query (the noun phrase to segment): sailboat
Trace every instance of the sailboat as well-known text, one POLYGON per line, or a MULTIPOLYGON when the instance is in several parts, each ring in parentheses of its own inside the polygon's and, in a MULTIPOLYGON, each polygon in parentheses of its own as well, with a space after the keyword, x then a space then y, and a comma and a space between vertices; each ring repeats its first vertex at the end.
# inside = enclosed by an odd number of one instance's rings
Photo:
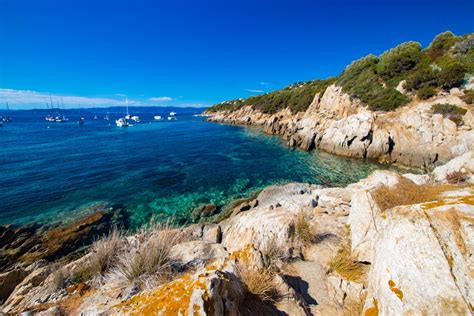
POLYGON ((128 121, 130 118, 131 120, 131 115, 129 114, 128 107, 128 96, 126 99, 126 114, 124 118, 120 118, 115 121, 117 126, 120 127, 126 127, 133 126, 128 121))
POLYGON ((109 112, 107 112, 104 118, 104 120, 109 121, 110 120, 109 116, 109 112))
POLYGON ((46 103, 47 109, 51 111, 50 112, 45 118, 46 121, 51 122, 55 122, 55 118, 53 114, 52 113, 53 107, 52 98, 50 94, 50 103, 51 107, 49 107, 48 103, 46 103))
POLYGON ((8 106, 8 101, 6 101, 6 103, 7 115, 5 116, 2 118, 2 122, 3 122, 7 123, 12 121, 12 119, 10 115, 8 115, 10 113, 9 104, 8 106))

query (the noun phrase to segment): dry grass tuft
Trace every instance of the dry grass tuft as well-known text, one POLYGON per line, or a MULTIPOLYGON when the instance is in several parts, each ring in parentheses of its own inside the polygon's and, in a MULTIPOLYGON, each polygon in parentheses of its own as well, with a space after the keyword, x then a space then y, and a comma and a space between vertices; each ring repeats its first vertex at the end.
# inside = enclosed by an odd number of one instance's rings
POLYGON ((295 221, 294 222, 295 233, 297 237, 303 244, 307 244, 312 243, 316 241, 316 234, 314 230, 310 225, 308 220, 307 220, 302 212, 300 212, 296 217, 295 221))
POLYGON ((275 272, 268 268, 258 268, 254 266, 248 265, 244 265, 240 264, 238 267, 238 275, 240 279, 245 285, 249 293, 255 295, 260 300, 264 302, 275 302, 278 298, 278 292, 274 284, 275 272))
POLYGON ((284 260, 286 256, 284 247, 278 242, 278 240, 274 234, 270 238, 266 239, 266 240, 262 248, 262 252, 265 257, 268 258, 268 266, 271 267, 275 266, 280 262, 284 260))
POLYGON ((99 278, 103 277, 108 270, 118 261, 118 258, 123 248, 122 233, 114 227, 106 238, 101 239, 94 242, 91 248, 89 262, 89 267, 91 276, 99 278))
POLYGON ((157 285, 163 281, 169 279, 173 273, 170 255, 171 248, 179 242, 181 238, 180 232, 173 230, 170 222, 151 224, 148 228, 143 228, 139 234, 139 241, 136 248, 122 254, 117 263, 108 275, 108 280, 116 285, 127 286, 131 284, 138 284, 142 289, 148 287, 157 285))
POLYGON ((365 279, 367 271, 367 266, 362 263, 358 262, 356 257, 352 254, 350 242, 345 242, 341 247, 333 258, 329 261, 330 272, 335 272, 342 277, 347 280, 359 283, 363 283, 365 279))
POLYGON ((68 279, 69 279, 69 273, 63 268, 59 267, 59 264, 54 264, 51 268, 53 272, 50 277, 51 278, 48 283, 50 292, 54 292, 66 288, 68 279))
POLYGON ((394 187, 381 186, 372 192, 372 196, 382 211, 392 208, 396 206, 417 204, 437 200, 441 193, 452 188, 452 186, 439 184, 433 185, 432 184, 418 185, 406 178, 402 177, 394 187))

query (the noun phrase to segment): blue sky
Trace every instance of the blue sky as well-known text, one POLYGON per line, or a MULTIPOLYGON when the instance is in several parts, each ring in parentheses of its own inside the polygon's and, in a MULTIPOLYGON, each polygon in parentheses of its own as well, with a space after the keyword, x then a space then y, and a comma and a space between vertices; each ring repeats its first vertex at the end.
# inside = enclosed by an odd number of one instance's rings
POLYGON ((474 1, 341 1, 293 1, 223 0, 87 1, 0 0, 0 102, 7 97, 12 108, 25 108, 42 105, 49 95, 62 96, 67 107, 116 105, 122 103, 126 94, 133 105, 191 106, 208 105, 222 101, 277 89, 294 82, 337 75, 352 61, 369 53, 379 54, 403 41, 416 40, 426 46, 437 33, 447 30, 462 34, 474 31, 474 1))

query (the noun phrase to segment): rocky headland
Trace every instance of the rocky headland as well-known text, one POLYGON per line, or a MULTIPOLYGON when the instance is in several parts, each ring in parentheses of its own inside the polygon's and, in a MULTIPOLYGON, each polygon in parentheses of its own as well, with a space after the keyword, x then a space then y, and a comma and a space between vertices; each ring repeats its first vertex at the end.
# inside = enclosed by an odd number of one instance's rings
POLYGON ((324 93, 315 95, 313 100, 305 112, 292 113, 288 108, 274 113, 264 113, 248 105, 232 111, 209 112, 209 121, 231 124, 257 126, 263 128, 265 132, 282 136, 287 142, 288 146, 309 150, 316 148, 338 155, 361 158, 371 158, 386 163, 394 163, 415 167, 429 167, 449 160, 474 148, 474 108, 463 101, 464 93, 456 88, 448 92, 441 92, 427 100, 419 100, 415 98, 409 104, 391 112, 373 111, 359 101, 353 99, 334 83, 326 89, 324 93), (457 124, 442 114, 434 113, 433 104, 450 104, 465 110, 465 114, 461 116, 462 124, 457 124))

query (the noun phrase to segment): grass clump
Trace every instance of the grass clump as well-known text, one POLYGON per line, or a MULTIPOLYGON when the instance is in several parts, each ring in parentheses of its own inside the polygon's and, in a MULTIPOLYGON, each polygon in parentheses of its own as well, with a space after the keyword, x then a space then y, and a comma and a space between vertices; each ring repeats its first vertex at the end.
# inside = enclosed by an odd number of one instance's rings
POLYGON ((310 225, 308 220, 307 220, 302 212, 299 212, 296 217, 294 221, 294 228, 296 237, 304 244, 309 244, 315 242, 315 237, 316 235, 314 230, 310 225))
POLYGON ((255 296, 260 300, 264 302, 275 302, 278 298, 278 292, 274 283, 275 276, 275 272, 271 269, 267 267, 262 268, 258 268, 249 264, 239 264, 238 269, 238 276, 239 278, 245 286, 249 293, 255 296))
POLYGON ((265 241, 262 247, 262 254, 266 257, 267 261, 266 265, 271 269, 276 269, 280 264, 285 259, 286 255, 284 247, 279 243, 277 238, 273 235, 265 241))
POLYGON ((115 228, 111 230, 108 236, 102 239, 98 240, 94 242, 91 248, 89 260, 89 265, 90 271, 93 276, 102 277, 118 260, 118 258, 123 246, 122 234, 115 228))
POLYGON ((449 119, 455 123, 459 126, 463 123, 462 117, 466 114, 467 110, 451 104, 433 104, 432 109, 434 113, 443 115, 443 117, 449 119))
POLYGON ((89 265, 85 264, 82 264, 76 268, 72 271, 71 279, 72 283, 76 284, 79 283, 84 283, 94 278, 94 275, 89 265))
POLYGON ((336 255, 330 259, 329 264, 330 272, 335 272, 343 278, 350 281, 359 283, 363 283, 365 280, 367 272, 367 265, 364 264, 358 261, 356 257, 352 254, 351 249, 351 245, 349 241, 347 241, 340 247, 336 255))
POLYGON ((406 178, 402 177, 396 185, 392 187, 390 187, 383 185, 379 187, 372 192, 372 196, 382 212, 397 206, 406 205, 412 205, 437 200, 442 192, 448 190, 452 186, 436 184, 438 185, 426 184, 418 185, 406 178))
POLYGON ((180 234, 172 229, 170 222, 153 224, 151 228, 143 229, 139 235, 138 245, 133 249, 122 254, 116 264, 108 275, 108 279, 115 284, 126 286, 132 284, 138 285, 141 289, 145 288, 148 283, 158 284, 162 281, 167 280, 172 276, 173 272, 172 261, 170 257, 171 248, 179 242, 181 237, 180 234))

